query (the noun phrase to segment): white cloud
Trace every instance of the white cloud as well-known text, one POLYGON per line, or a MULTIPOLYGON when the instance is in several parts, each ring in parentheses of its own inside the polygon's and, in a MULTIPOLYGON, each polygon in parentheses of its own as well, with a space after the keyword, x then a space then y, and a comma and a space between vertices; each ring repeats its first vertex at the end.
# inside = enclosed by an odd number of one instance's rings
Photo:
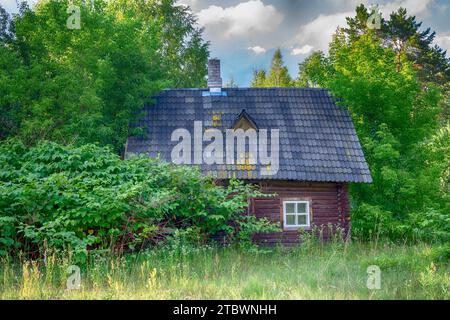
MULTIPOLYGON (((353 17, 355 15, 354 8, 348 11, 327 15, 320 15, 311 21, 301 26, 295 37, 288 42, 296 47, 304 47, 307 45, 313 46, 317 50, 327 51, 329 42, 331 41, 333 35, 338 27, 343 27, 347 26, 345 17, 353 17)), ((386 2, 378 7, 385 18, 392 12, 402 7, 407 9, 408 14, 418 16, 419 18, 428 15, 430 7, 434 0, 394 0, 396 1, 386 2)), ((370 4, 368 0, 359 1, 370 8, 370 4)), ((445 43, 446 39, 445 38, 441 40, 445 43)))
POLYGON ((353 10, 360 4, 364 4, 368 9, 373 5, 378 3, 380 9, 384 14, 386 18, 391 12, 396 10, 401 7, 406 8, 409 14, 413 15, 417 15, 419 17, 423 17, 429 14, 429 10, 431 6, 436 0, 380 0, 376 1, 370 0, 329 0, 336 8, 340 8, 341 12, 353 10))
POLYGON ((220 6, 211 5, 197 13, 199 26, 205 27, 205 31, 224 38, 248 36, 254 33, 259 33, 271 31, 279 25, 283 19, 283 15, 277 11, 275 7, 271 5, 266 5, 260 0, 253 0, 237 4, 239 5, 224 8, 220 6))
POLYGON ((450 30, 446 32, 436 36, 435 41, 436 44, 445 50, 447 50, 447 56, 449 56, 450 52, 450 30))
POLYGON ((346 23, 345 17, 350 16, 354 13, 352 12, 346 12, 342 13, 328 15, 320 15, 309 23, 302 25, 297 33, 297 35, 292 41, 296 47, 300 47, 302 48, 308 45, 313 47, 319 50, 326 51, 328 47, 328 44, 331 40, 332 35, 336 30, 338 26, 344 26, 346 23))
POLYGON ((291 52, 291 55, 297 55, 308 54, 314 47, 310 45, 307 44, 299 48, 298 47, 294 47, 291 52))
POLYGON ((196 5, 198 2, 198 0, 177 0, 176 3, 176 4, 189 6, 196 5))
POLYGON ((386 18, 393 11, 397 10, 401 7, 406 8, 409 15, 415 15, 419 17, 424 17, 428 15, 430 6, 435 0, 395 0, 397 1, 389 2, 380 6, 380 8, 386 18))
POLYGON ((3 8, 8 12, 10 13, 13 12, 17 12, 17 7, 16 0, 1 0, 0 3, 3 8))
POLYGON ((264 54, 266 51, 266 49, 260 46, 250 46, 252 47, 248 47, 247 49, 253 52, 253 53, 257 55, 264 54))
MULTIPOLYGON (((18 11, 17 7, 16 0, 0 0, 0 3, 1 5, 7 12, 12 13, 17 13, 18 11)), ((36 4, 38 0, 25 0, 31 7, 35 5, 36 4)), ((21 2, 20 0, 19 2, 21 2)))
POLYGON ((196 10, 199 4, 199 1, 197 0, 177 0, 176 3, 178 5, 188 6, 194 11, 196 10))

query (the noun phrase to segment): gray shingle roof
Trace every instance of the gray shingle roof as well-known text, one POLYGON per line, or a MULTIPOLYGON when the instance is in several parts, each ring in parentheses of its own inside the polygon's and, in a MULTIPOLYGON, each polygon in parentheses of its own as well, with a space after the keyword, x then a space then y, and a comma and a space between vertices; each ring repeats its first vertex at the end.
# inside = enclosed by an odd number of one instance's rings
MULTIPOLYGON (((227 96, 208 96, 208 89, 175 89, 165 90, 155 97, 156 104, 145 106, 144 115, 135 125, 148 127, 146 137, 128 137, 126 154, 144 153, 150 156, 159 156, 170 163, 172 149, 178 142, 171 142, 171 133, 178 128, 184 128, 193 133, 194 121, 203 121, 203 129, 207 128, 230 129, 243 108, 260 129, 280 129, 280 165, 278 173, 272 176, 260 176, 259 166, 248 170, 242 170, 242 166, 232 165, 201 165, 202 172, 221 178, 266 179, 328 182, 372 182, 371 175, 349 114, 346 110, 337 106, 329 92, 324 89, 280 88, 235 88, 223 90, 227 96), (220 120, 213 121, 213 115, 219 115, 220 120)), ((204 147, 209 143, 204 143, 204 147)))

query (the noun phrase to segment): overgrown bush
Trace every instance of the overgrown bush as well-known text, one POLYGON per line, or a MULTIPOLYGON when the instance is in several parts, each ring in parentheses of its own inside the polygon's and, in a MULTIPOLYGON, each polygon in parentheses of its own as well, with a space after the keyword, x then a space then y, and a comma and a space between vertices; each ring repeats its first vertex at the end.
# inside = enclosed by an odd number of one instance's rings
POLYGON ((247 239, 253 231, 262 232, 273 229, 267 221, 250 220, 241 214, 247 205, 247 198, 255 196, 264 196, 254 187, 232 179, 227 186, 217 186, 211 177, 202 176, 197 168, 177 166, 144 156, 136 156, 124 162, 109 149, 90 144, 79 147, 65 146, 50 142, 43 142, 32 148, 27 148, 20 141, 10 140, 0 144, 0 254, 16 254, 22 251, 31 256, 38 256, 45 249, 73 249, 79 253, 91 249, 136 250, 162 241, 177 230, 185 230, 197 241, 206 242, 212 234, 223 231, 230 242, 241 237, 247 239))
POLYGON ((450 239, 450 214, 433 209, 409 213, 400 222, 391 212, 384 210, 379 207, 363 203, 359 207, 352 211, 352 227, 353 237, 365 240, 373 240, 382 238, 387 239, 396 240, 400 239, 412 241, 443 242, 448 242, 450 239))

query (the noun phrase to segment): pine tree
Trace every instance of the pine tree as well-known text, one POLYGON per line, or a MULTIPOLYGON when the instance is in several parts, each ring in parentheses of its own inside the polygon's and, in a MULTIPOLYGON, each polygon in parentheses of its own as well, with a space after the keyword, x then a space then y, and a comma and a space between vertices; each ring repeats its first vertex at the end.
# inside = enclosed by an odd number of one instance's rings
POLYGON ((415 16, 408 16, 406 9, 400 8, 398 11, 391 13, 390 18, 383 26, 383 37, 388 45, 396 51, 397 55, 397 65, 398 71, 401 67, 401 56, 406 55, 408 61, 412 62, 418 74, 420 80, 425 81, 431 81, 436 83, 443 84, 450 81, 450 66, 449 59, 446 58, 446 52, 437 46, 433 45, 434 38, 436 33, 429 28, 421 31, 422 22, 417 22, 415 16))
POLYGON ((274 54, 269 72, 266 79, 265 83, 267 87, 291 87, 293 83, 292 84, 292 79, 289 74, 287 67, 284 64, 282 54, 280 49, 277 49, 274 54))
POLYGON ((361 36, 370 32, 379 37, 382 41, 382 45, 392 48, 396 53, 396 58, 397 72, 401 72, 403 56, 413 64, 415 70, 418 74, 420 80, 424 82, 430 81, 439 84, 445 84, 450 82, 450 61, 446 56, 446 51, 432 44, 436 33, 429 28, 421 31, 422 22, 417 22, 415 16, 409 16, 406 9, 400 8, 396 11, 391 13, 389 19, 381 19, 381 28, 378 30, 370 29, 366 26, 369 18, 374 11, 370 11, 363 5, 356 7, 356 16, 347 18, 348 28, 341 29, 351 42, 357 41, 361 36))

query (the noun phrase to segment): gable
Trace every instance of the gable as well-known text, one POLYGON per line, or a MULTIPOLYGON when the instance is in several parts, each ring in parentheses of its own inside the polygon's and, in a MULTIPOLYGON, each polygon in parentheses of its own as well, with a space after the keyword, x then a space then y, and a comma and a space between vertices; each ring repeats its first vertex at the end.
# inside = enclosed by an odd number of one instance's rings
POLYGON ((249 129, 252 129, 257 130, 258 128, 256 124, 251 118, 249 114, 243 109, 236 119, 232 127, 234 130, 241 129, 245 131, 249 129))

